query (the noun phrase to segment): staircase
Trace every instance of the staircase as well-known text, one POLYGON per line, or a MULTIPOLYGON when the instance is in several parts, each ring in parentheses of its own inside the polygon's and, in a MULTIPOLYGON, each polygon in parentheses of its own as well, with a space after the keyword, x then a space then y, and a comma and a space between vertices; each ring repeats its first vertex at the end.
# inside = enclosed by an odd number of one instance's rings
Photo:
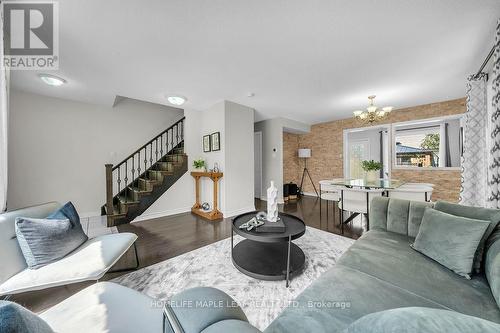
POLYGON ((140 215, 149 207, 183 175, 188 169, 187 156, 184 152, 184 117, 167 129, 156 136, 117 165, 106 164, 106 204, 101 207, 101 215, 107 215, 107 227, 128 223, 140 215))

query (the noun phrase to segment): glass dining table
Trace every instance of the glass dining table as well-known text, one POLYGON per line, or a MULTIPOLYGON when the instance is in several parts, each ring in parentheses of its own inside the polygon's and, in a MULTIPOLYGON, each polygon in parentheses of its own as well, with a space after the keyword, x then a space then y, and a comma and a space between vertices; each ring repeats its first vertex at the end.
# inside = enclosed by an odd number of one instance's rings
MULTIPOLYGON (((369 228, 368 221, 369 207, 368 209, 370 195, 369 194, 370 190, 382 190, 382 195, 387 195, 388 191, 397 188, 406 183, 404 181, 393 179, 377 179, 373 180, 359 179, 333 179, 329 180, 324 180, 320 181, 319 191, 320 195, 320 220, 321 218, 321 203, 323 196, 323 192, 337 192, 337 201, 339 202, 343 200, 343 186, 347 190, 352 189, 356 189, 361 191, 366 190, 366 213, 363 212, 367 219, 367 229, 369 228)), ((352 221, 356 217, 362 213, 358 212, 353 212, 348 219, 344 220, 343 215, 343 209, 340 207, 340 219, 344 222, 340 224, 343 232, 343 225, 352 221)), ((328 218, 328 199, 327 201, 327 220, 328 218)))

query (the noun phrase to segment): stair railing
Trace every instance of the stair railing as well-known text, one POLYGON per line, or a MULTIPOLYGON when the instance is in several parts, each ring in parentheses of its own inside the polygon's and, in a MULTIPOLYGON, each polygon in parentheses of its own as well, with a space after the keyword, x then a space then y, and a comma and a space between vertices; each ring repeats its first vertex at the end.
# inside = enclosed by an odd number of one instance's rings
POLYGON ((147 172, 166 154, 173 154, 175 149, 184 141, 184 124, 185 116, 142 146, 122 161, 116 165, 110 164, 105 164, 106 176, 106 211, 107 215, 114 215, 114 202, 113 198, 118 195, 123 195, 126 204, 129 199, 129 187, 137 182, 140 177, 147 176, 147 172))

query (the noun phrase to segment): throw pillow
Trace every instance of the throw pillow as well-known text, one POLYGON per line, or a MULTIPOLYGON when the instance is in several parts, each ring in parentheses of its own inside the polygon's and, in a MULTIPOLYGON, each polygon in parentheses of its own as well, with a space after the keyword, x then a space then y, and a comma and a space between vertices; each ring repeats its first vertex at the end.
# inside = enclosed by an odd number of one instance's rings
POLYGON ((420 307, 409 307, 405 308, 398 308, 369 314, 362 317, 343 330, 342 333, 407 333, 414 332, 437 333, 469 333, 473 332, 492 333, 500 331, 500 325, 496 323, 479 318, 470 316, 460 313, 446 310, 420 307))
POLYGON ((27 332, 46 333, 53 333, 53 331, 46 322, 35 314, 21 306, 15 303, 7 301, 0 301, 0 332, 7 333, 27 332))
POLYGON ((48 219, 40 219, 17 217, 15 223, 15 230, 18 242, 29 268, 36 269, 58 260, 62 258, 86 242, 87 238, 82 229, 74 227, 69 219, 60 220, 48 219))
POLYGON ((469 275, 472 270, 474 256, 481 240, 486 230, 490 226, 490 221, 479 220, 456 216, 449 214, 430 208, 426 208, 424 214, 420 228, 414 243, 410 246, 416 250, 427 256, 460 275, 470 279, 469 275))
POLYGON ((442 201, 438 201, 435 205, 435 209, 446 213, 458 216, 475 219, 486 220, 491 221, 490 225, 483 236, 476 252, 474 260, 474 271, 477 275, 483 271, 482 267, 483 265, 486 243, 500 221, 500 210, 477 207, 466 206, 442 201))

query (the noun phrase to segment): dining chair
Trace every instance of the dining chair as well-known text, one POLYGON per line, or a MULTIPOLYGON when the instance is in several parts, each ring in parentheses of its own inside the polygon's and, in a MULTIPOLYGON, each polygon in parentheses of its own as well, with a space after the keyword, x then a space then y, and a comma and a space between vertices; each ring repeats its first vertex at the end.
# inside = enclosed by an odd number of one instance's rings
POLYGON ((333 179, 331 180, 323 180, 319 182, 320 194, 320 222, 322 217, 322 201, 326 199, 326 218, 328 224, 329 214, 329 202, 332 201, 332 217, 334 213, 335 202, 338 202, 340 199, 340 186, 331 184, 337 180, 333 179))
POLYGON ((430 202, 432 195, 433 191, 433 187, 429 186, 426 184, 405 184, 395 189, 389 190, 389 197, 392 198, 408 200, 424 202, 430 202))
POLYGON ((340 200, 339 200, 341 231, 343 235, 343 225, 352 221, 356 217, 362 213, 366 218, 367 224, 367 230, 369 230, 369 213, 371 200, 376 197, 381 197, 386 189, 378 189, 356 188, 343 187, 340 191, 340 200), (353 213, 348 219, 344 221, 344 211, 347 211, 353 213))

